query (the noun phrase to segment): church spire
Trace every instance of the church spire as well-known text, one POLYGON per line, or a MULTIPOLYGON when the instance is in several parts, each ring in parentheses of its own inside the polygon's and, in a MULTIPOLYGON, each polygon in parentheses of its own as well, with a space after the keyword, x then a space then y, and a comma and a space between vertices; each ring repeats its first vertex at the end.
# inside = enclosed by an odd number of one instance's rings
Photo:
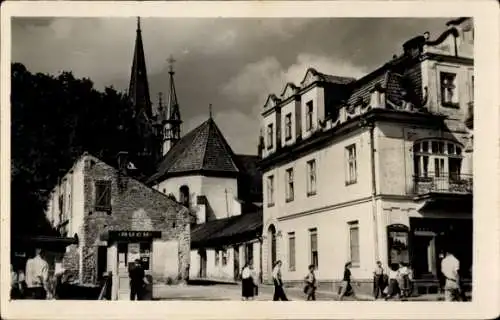
POLYGON ((173 64, 175 61, 171 55, 167 61, 169 64, 169 78, 170 82, 166 108, 165 132, 163 146, 163 155, 165 155, 170 149, 180 138, 180 127, 182 123, 180 113, 176 92, 174 78, 175 73, 173 68, 173 64))
POLYGON ((132 104, 137 113, 144 111, 148 117, 152 117, 152 111, 146 67, 144 51, 141 30, 140 17, 137 17, 137 25, 135 47, 131 71, 131 75, 128 93, 132 104))

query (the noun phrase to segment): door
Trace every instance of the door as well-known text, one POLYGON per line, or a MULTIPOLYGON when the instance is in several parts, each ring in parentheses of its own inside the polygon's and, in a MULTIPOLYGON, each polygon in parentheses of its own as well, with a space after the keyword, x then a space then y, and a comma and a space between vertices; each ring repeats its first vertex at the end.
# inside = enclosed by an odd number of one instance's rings
POLYGON ((233 276, 234 274, 234 280, 238 280, 239 278, 240 269, 239 256, 239 246, 235 246, 233 249, 233 253, 234 259, 233 258, 234 264, 234 271, 233 276))
POLYGON ((199 251, 200 263, 199 274, 199 278, 205 279, 207 276, 207 257, 206 250, 204 249, 200 249, 199 251))
POLYGON ((413 239, 413 265, 415 276, 419 278, 425 278, 434 277, 433 273, 435 273, 435 260, 436 258, 434 244, 434 236, 428 235, 415 235, 413 239))
POLYGON ((99 283, 102 281, 104 273, 107 271, 107 254, 108 248, 105 246, 98 246, 97 259, 97 278, 99 283))

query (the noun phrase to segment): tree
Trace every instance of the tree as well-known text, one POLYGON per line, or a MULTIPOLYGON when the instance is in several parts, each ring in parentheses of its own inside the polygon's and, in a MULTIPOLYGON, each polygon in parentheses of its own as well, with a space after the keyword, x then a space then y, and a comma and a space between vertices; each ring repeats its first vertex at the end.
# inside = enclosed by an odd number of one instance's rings
MULTIPOLYGON (((129 151, 132 161, 137 164, 148 163, 136 156, 138 150, 143 150, 146 141, 140 136, 131 106, 126 96, 110 87, 101 92, 94 89, 92 81, 86 78, 76 79, 71 72, 63 72, 57 76, 38 73, 33 75, 21 63, 12 63, 11 120, 11 226, 12 234, 18 235, 29 234, 49 234, 54 232, 45 218, 44 212, 49 193, 57 183, 58 179, 68 171, 74 162, 85 151, 112 165, 116 162, 116 156, 119 151, 129 151)), ((146 175, 153 168, 144 166, 146 175)))

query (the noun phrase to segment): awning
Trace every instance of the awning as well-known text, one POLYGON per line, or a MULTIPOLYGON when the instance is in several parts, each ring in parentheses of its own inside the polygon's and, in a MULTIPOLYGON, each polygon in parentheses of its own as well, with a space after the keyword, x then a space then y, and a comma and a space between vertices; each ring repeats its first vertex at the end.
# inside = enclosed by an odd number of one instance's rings
POLYGON ((77 245, 80 242, 76 233, 74 237, 50 236, 33 236, 15 237, 11 240, 13 241, 12 246, 20 250, 37 248, 54 251, 59 251, 64 252, 67 246, 75 244, 77 245))
POLYGON ((425 212, 433 211, 448 212, 452 213, 457 212, 472 213, 473 209, 473 202, 472 195, 466 196, 461 195, 460 197, 439 197, 441 196, 430 197, 424 201, 418 211, 425 212))

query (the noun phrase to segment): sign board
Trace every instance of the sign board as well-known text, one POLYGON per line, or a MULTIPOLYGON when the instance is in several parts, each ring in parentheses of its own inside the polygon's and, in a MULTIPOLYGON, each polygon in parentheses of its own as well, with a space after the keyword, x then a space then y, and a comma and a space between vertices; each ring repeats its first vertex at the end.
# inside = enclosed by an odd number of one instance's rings
POLYGON ((155 238, 161 238, 161 231, 109 231, 109 239, 114 241, 133 242, 151 241, 155 238))

